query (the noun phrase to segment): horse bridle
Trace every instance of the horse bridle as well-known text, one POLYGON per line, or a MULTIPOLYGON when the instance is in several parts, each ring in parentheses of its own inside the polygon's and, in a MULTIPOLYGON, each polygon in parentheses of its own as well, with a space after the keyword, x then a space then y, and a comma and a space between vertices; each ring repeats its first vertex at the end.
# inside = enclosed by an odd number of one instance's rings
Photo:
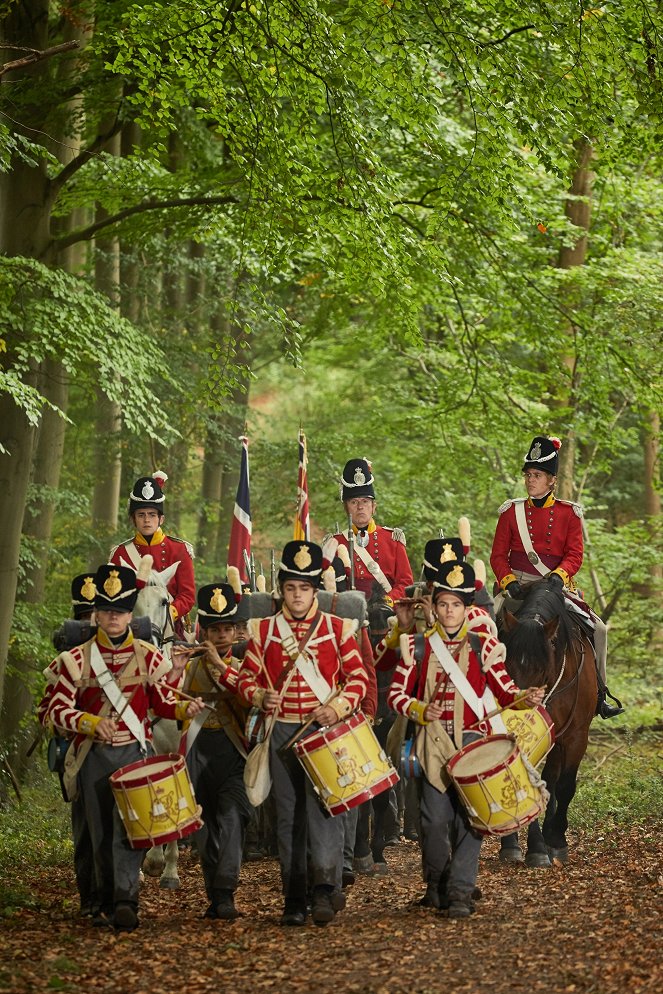
POLYGON ((576 643, 580 649, 580 659, 575 674, 567 683, 560 687, 559 685, 565 670, 567 657, 567 652, 565 652, 563 657, 559 675, 550 692, 544 699, 543 703, 546 707, 551 700, 575 685, 576 689, 575 698, 567 719, 561 730, 555 732, 555 737, 557 741, 567 730, 571 725, 577 704, 579 692, 579 678, 584 666, 585 658, 585 647, 583 639, 577 639, 576 643))

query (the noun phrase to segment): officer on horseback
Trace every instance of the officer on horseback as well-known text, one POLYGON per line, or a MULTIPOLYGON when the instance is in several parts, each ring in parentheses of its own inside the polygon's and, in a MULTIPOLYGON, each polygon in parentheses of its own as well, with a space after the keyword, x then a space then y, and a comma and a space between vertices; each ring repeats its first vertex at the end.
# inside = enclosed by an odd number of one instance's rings
POLYGON ((166 535, 163 530, 165 504, 164 485, 168 478, 165 473, 158 471, 152 477, 140 477, 135 483, 128 499, 128 515, 135 528, 134 537, 111 549, 109 562, 116 565, 124 565, 138 571, 143 556, 150 554, 153 558, 153 570, 160 572, 177 563, 176 571, 168 583, 168 592, 171 598, 170 610, 176 634, 182 639, 184 633, 183 620, 195 603, 195 587, 193 561, 193 548, 189 543, 166 535))
POLYGON ((499 509, 499 518, 494 538, 490 561, 501 591, 495 602, 496 612, 502 608, 505 596, 519 602, 523 595, 522 585, 547 576, 550 582, 565 592, 567 608, 593 629, 595 654, 599 679, 598 714, 605 719, 621 714, 625 711, 618 700, 610 695, 606 685, 607 629, 604 623, 586 604, 576 589, 574 578, 583 561, 582 509, 578 504, 556 498, 554 491, 558 466, 559 439, 536 435, 524 460, 523 471, 528 497, 505 502, 499 509), (607 703, 606 695, 615 701, 616 707, 607 703))

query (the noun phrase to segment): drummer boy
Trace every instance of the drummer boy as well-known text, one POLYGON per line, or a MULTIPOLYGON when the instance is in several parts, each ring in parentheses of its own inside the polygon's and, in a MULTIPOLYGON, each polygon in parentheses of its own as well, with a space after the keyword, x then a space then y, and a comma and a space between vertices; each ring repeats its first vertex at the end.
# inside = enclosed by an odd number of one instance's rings
POLYGON ((514 706, 515 698, 522 698, 516 707, 532 707, 543 702, 544 688, 520 691, 504 668, 505 648, 497 639, 493 622, 486 616, 470 620, 467 613, 475 597, 475 574, 470 564, 452 561, 441 564, 431 579, 435 625, 423 635, 409 634, 414 632, 414 604, 395 604, 398 623, 389 641, 400 639, 401 660, 396 667, 388 695, 389 706, 415 723, 415 752, 422 766, 421 799, 422 854, 427 892, 421 904, 445 910, 450 918, 467 917, 475 910, 472 897, 476 884, 481 839, 472 833, 465 819, 462 804, 445 769, 447 762, 455 752, 481 735, 468 729, 495 706, 495 697, 500 706, 514 706))
POLYGON ((171 666, 152 644, 134 639, 130 624, 137 595, 135 571, 129 567, 103 564, 94 575, 97 630, 95 637, 60 656, 59 675, 42 721, 52 723, 61 733, 75 736, 65 762, 64 784, 70 798, 81 797, 92 844, 96 887, 96 903, 92 921, 95 926, 113 926, 118 930, 132 931, 138 924, 138 881, 144 851, 132 849, 115 803, 108 778, 122 767, 137 762, 151 752, 151 733, 147 709, 166 719, 194 718, 203 708, 202 700, 175 703, 163 681, 171 666))
POLYGON ((320 611, 316 594, 322 569, 322 548, 310 542, 292 541, 285 545, 279 566, 278 583, 283 599, 282 609, 274 616, 249 621, 249 640, 238 678, 238 693, 248 704, 277 715, 270 743, 270 767, 277 820, 277 837, 284 901, 283 926, 302 926, 306 921, 308 888, 312 886, 312 917, 315 925, 325 926, 344 904, 341 888, 344 833, 343 819, 327 816, 291 747, 284 748, 303 725, 331 725, 349 716, 359 706, 367 691, 368 678, 354 634, 354 623, 320 611))

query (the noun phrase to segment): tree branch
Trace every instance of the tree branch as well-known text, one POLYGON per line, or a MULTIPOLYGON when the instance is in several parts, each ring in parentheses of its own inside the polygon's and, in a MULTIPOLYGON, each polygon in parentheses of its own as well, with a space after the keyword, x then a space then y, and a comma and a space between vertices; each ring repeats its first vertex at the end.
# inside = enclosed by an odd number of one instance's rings
POLYGON ((28 51, 30 54, 20 59, 0 65, 0 78, 7 73, 14 70, 23 68, 67 51, 80 48, 80 42, 76 40, 72 40, 43 50, 32 49, 3 44, 0 47, 22 51, 28 51))
POLYGON ((50 247, 54 247, 59 250, 92 238, 100 231, 110 226, 117 224, 130 217, 143 212, 183 207, 208 206, 220 206, 240 203, 237 198, 229 196, 220 197, 198 197, 180 198, 156 202, 152 201, 146 201, 95 222, 85 228, 70 232, 59 238, 53 239, 50 247))
POLYGON ((514 35, 534 28, 537 26, 533 24, 529 24, 518 28, 515 28, 508 32, 503 36, 501 38, 486 42, 482 42, 476 41, 477 46, 482 48, 487 47, 496 46, 504 42, 514 35))

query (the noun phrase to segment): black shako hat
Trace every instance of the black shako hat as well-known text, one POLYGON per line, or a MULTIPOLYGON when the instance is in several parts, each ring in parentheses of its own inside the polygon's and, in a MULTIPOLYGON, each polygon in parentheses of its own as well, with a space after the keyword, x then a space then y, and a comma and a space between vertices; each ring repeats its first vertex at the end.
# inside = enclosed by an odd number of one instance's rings
POLYGON ((353 498, 365 497, 375 500, 375 493, 373 485, 374 479, 370 465, 366 459, 351 459, 345 465, 341 479, 341 500, 345 502, 353 498))
POLYGON ((561 446, 561 441, 555 437, 536 436, 532 442, 522 468, 523 472, 530 468, 537 469, 556 476, 558 471, 558 451, 561 446))
MULTIPOLYGON (((336 592, 345 592, 348 588, 348 580, 346 571, 343 562, 339 556, 335 556, 330 565, 334 572, 335 586, 336 592)), ((321 574, 320 583, 320 587, 324 588, 324 576, 321 574)))
POLYGON ((110 564, 103 564, 98 569, 94 577, 94 583, 96 590, 94 601, 95 608, 102 610, 110 610, 132 612, 138 595, 136 583, 137 579, 135 571, 129 567, 110 564))
POLYGON ((451 538, 438 538, 430 540, 426 543, 424 551, 423 570, 425 579, 430 583, 434 581, 441 566, 448 562, 465 562, 465 555, 462 540, 458 537, 451 538))
POLYGON ((321 547, 315 543, 298 540, 289 541, 284 547, 278 571, 278 580, 280 584, 288 580, 309 581, 314 587, 318 587, 322 569, 323 556, 321 547))
POLYGON ((199 588, 197 595, 198 622, 201 627, 205 628, 217 623, 224 623, 233 624, 237 622, 238 606, 234 590, 229 583, 218 582, 205 585, 199 588))
POLYGON ((165 498, 163 487, 168 478, 165 473, 157 471, 154 476, 141 477, 135 482, 128 499, 128 514, 132 516, 137 510, 152 508, 156 509, 160 514, 164 514, 165 498))
POLYGON ((73 613, 74 619, 79 619, 94 610, 95 602, 96 588, 93 575, 89 573, 84 573, 78 575, 71 580, 71 596, 73 613))
POLYGON ((470 605, 474 602, 475 594, 475 573, 473 567, 465 562, 448 562, 440 565, 436 578, 432 579, 433 589, 433 601, 438 593, 452 593, 461 599, 465 605, 470 605))

